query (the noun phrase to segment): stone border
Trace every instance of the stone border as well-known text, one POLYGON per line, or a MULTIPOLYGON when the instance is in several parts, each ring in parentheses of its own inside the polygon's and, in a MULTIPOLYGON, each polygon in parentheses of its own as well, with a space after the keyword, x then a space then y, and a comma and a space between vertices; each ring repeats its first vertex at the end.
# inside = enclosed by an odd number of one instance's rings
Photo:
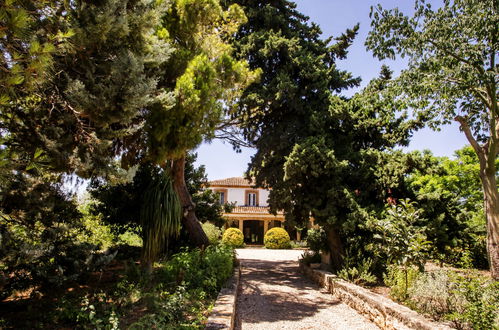
POLYGON ((241 266, 239 265, 235 267, 233 276, 229 279, 224 287, 220 291, 216 301, 205 326, 205 330, 222 329, 234 330, 237 298, 240 282, 241 270, 241 266))
POLYGON ((420 314, 383 296, 341 279, 335 275, 327 271, 312 268, 300 262, 300 271, 310 279, 326 289, 334 296, 351 307, 370 320, 382 329, 420 329, 424 330, 437 329, 447 330, 454 328, 442 323, 433 322, 425 318, 420 314))

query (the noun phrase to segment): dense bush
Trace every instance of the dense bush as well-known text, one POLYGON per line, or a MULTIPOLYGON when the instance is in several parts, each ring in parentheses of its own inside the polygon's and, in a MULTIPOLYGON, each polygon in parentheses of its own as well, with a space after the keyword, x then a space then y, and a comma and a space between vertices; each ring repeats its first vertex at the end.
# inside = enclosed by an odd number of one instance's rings
POLYGON ((499 327, 499 282, 489 280, 473 272, 468 272, 464 274, 451 271, 447 271, 442 270, 436 272, 420 273, 412 283, 406 303, 413 308, 419 311, 430 315, 437 320, 451 320, 458 329, 493 329, 499 327))
POLYGON ((203 230, 207 236, 211 244, 216 244, 219 240, 222 233, 220 229, 221 228, 219 228, 213 224, 208 222, 206 222, 202 224, 202 226, 203 230))
POLYGON ((206 250, 185 250, 172 256, 168 261, 163 263, 150 275, 145 274, 137 263, 132 261, 124 264, 124 270, 114 274, 119 281, 112 283, 107 282, 99 291, 89 287, 88 293, 76 291, 53 300, 54 304, 41 307, 44 313, 39 313, 36 305, 29 311, 26 318, 6 321, 6 329, 16 324, 17 328, 49 328, 56 323, 60 328, 95 329, 143 329, 147 328, 170 329, 197 329, 204 328, 203 323, 206 317, 206 312, 227 279, 232 275, 234 255, 232 249, 226 246, 209 246, 206 250))
POLYGON ((321 258, 319 253, 317 253, 309 251, 305 251, 300 257, 300 262, 304 263, 305 265, 309 265, 315 263, 319 263, 321 262, 321 258))
POLYGON ((267 231, 264 237, 264 244, 266 248, 271 249, 287 249, 291 248, 290 238, 289 235, 285 229, 279 227, 275 227, 267 231))
POLYGON ((358 285, 371 285, 377 282, 376 276, 372 274, 371 269, 372 271, 373 262, 370 258, 364 259, 361 262, 357 263, 355 259, 347 257, 344 258, 344 264, 342 269, 337 274, 340 278, 358 285))
POLYGON ((387 272, 383 278, 384 282, 390 289, 390 294, 392 298, 399 301, 403 301, 408 298, 408 293, 414 282, 417 278, 420 272, 417 268, 411 267, 407 267, 392 265, 387 268, 387 272))
POLYGON ((206 292, 210 294, 217 293, 219 289, 232 274, 234 254, 231 247, 224 245, 212 245, 204 250, 196 249, 191 251, 185 250, 172 256, 170 259, 159 273, 163 281, 167 283, 175 283, 183 285, 188 289, 201 288, 206 292))
POLYGON ((224 233, 222 238, 222 242, 227 245, 237 248, 238 247, 242 247, 244 244, 244 238, 243 234, 239 229, 235 228, 228 228, 224 233))
POLYGON ((325 231, 321 228, 313 228, 308 230, 307 235, 307 240, 306 238, 307 245, 311 250, 317 253, 321 252, 322 251, 326 252, 330 249, 329 248, 327 244, 327 236, 325 231))

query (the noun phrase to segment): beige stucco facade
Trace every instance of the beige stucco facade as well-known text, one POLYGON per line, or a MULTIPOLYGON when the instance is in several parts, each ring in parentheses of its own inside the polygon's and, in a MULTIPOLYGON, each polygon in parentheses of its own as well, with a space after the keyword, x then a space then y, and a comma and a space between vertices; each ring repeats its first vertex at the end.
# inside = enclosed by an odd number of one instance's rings
POLYGON ((227 203, 235 205, 230 213, 225 213, 224 216, 227 220, 227 226, 237 227, 242 231, 245 238, 245 242, 251 244, 261 244, 263 241, 263 237, 268 230, 274 227, 282 227, 285 220, 284 214, 281 211, 274 215, 269 212, 268 201, 269 191, 261 188, 254 188, 249 180, 239 177, 217 180, 209 182, 209 188, 220 194, 221 203, 227 203))

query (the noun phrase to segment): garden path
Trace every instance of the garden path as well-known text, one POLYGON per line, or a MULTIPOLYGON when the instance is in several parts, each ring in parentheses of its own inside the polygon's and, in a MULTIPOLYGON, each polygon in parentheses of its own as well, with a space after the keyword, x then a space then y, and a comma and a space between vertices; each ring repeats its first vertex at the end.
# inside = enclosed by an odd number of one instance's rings
POLYGON ((297 329, 353 329, 369 330, 378 328, 347 305, 336 299, 300 274, 298 267, 298 259, 303 251, 297 250, 271 250, 251 248, 237 250, 238 257, 241 261, 242 265, 241 287, 237 303, 236 324, 235 328, 244 330, 261 329, 267 330, 280 329, 292 330, 297 329))

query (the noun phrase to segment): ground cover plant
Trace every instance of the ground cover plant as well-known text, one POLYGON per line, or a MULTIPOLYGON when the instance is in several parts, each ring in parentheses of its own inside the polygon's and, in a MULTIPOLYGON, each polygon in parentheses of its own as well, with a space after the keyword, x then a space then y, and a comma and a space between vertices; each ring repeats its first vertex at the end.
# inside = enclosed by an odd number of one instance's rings
POLYGON ((1 303, 2 309, 0 316, 3 328, 44 328, 56 326, 58 328, 77 328, 118 329, 122 328, 141 329, 145 327, 202 329, 208 313, 221 287, 232 274, 234 255, 232 248, 222 245, 214 245, 202 250, 196 249, 190 250, 186 249, 166 260, 155 264, 153 271, 149 274, 143 272, 138 262, 139 250, 119 251, 113 261, 99 271, 89 273, 86 280, 73 281, 51 293, 35 294, 9 299, 1 303))
POLYGON ((425 272, 420 272, 413 270, 407 294, 400 294, 399 284, 392 282, 391 294, 408 306, 438 321, 449 321, 458 329, 494 329, 499 327, 499 283, 480 273, 461 270, 439 269, 425 272))

